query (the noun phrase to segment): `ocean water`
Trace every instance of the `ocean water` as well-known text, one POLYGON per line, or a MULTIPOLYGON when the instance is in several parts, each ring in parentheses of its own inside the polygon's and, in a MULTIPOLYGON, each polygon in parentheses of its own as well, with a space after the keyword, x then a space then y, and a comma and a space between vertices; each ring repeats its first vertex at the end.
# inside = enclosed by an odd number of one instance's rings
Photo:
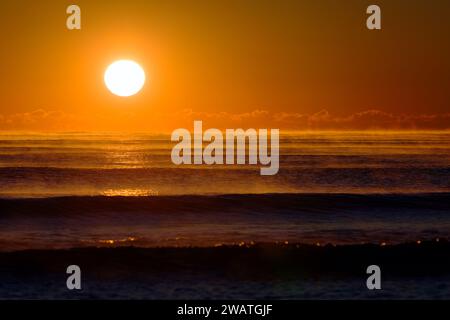
POLYGON ((280 170, 276 176, 260 176, 260 165, 202 165, 176 166, 171 162, 170 153, 174 144, 168 135, 142 134, 98 134, 76 133, 54 134, 0 134, 0 252, 27 249, 56 249, 89 246, 113 247, 120 246, 154 247, 159 246, 215 246, 223 244, 247 244, 256 242, 357 244, 362 243, 392 244, 425 239, 449 238, 450 232, 450 132, 337 132, 317 133, 283 133, 280 142, 280 170))
POLYGON ((282 134, 280 142, 280 172, 274 176, 259 176, 259 165, 186 165, 176 166, 171 163, 170 153, 174 144, 168 135, 130 134, 87 134, 83 133, 63 134, 0 134, 0 197, 28 197, 116 195, 182 195, 266 193, 413 193, 446 192, 450 191, 450 132, 402 133, 332 133, 310 133, 282 134))

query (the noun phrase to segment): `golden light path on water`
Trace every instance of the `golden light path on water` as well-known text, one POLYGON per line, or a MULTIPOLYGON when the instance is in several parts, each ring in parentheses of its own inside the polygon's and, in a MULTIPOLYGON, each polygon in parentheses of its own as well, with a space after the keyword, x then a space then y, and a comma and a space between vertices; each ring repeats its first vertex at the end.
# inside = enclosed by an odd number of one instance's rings
MULTIPOLYGON (((271 244, 283 247, 291 247, 300 248, 305 244, 297 243, 291 243, 288 241, 258 242, 250 241, 246 242, 242 241, 240 242, 223 242, 217 243, 212 246, 217 247, 240 247, 251 248, 259 245, 266 244, 271 244)), ((143 242, 138 237, 130 237, 118 239, 107 239, 91 240, 87 240, 81 241, 85 243, 96 244, 101 247, 105 246, 110 247, 126 246, 125 247, 133 246, 139 242, 143 242)), ((171 244, 175 247, 187 248, 192 247, 202 247, 202 245, 200 244, 193 245, 180 242, 179 244, 171 244)), ((330 247, 328 246, 336 247, 340 245, 330 242, 323 243, 317 242, 314 246, 321 247, 330 247)), ((417 240, 412 242, 413 244, 418 245, 422 245, 422 240, 417 240)), ((377 244, 382 247, 388 246, 390 244, 384 242, 377 244)), ((177 237, 178 238, 171 239, 177 242, 182 239, 177 237)), ((441 240, 437 238, 431 241, 439 242, 441 240)), ((361 241, 361 245, 368 244, 361 241)), ((148 247, 155 247, 153 244, 148 247)), ((204 246, 208 246, 208 244, 204 244, 204 246)))
POLYGON ((115 197, 115 196, 120 197, 120 196, 127 197, 132 197, 153 196, 157 196, 159 195, 157 191, 146 189, 109 189, 102 192, 103 197, 104 196, 115 197))

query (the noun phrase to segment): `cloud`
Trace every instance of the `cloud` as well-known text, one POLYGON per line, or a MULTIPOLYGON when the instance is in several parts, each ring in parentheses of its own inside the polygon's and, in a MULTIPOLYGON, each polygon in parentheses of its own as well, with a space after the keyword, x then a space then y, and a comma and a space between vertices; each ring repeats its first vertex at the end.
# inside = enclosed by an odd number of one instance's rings
POLYGON ((126 123, 132 117, 127 113, 123 113, 112 116, 103 114, 91 114, 85 115, 68 113, 61 111, 47 111, 43 109, 38 109, 31 112, 18 113, 9 115, 0 115, 0 130, 9 131, 94 131, 117 130, 121 130, 120 125, 126 123))
POLYGON ((288 130, 439 130, 450 129, 450 113, 429 115, 420 115, 394 114, 378 110, 368 110, 351 114, 344 116, 336 116, 326 110, 311 114, 280 112, 270 112, 266 110, 256 110, 249 112, 237 114, 233 114, 224 112, 218 113, 205 113, 195 112, 191 110, 185 110, 176 115, 190 128, 194 120, 202 120, 207 127, 222 128, 235 128, 239 127, 248 128, 278 128, 288 130))
POLYGON ((319 112, 308 117, 308 125, 309 129, 326 129, 349 130, 375 130, 377 129, 406 130, 450 129, 450 114, 428 115, 414 115, 400 114, 398 115, 377 110, 368 110, 349 115, 345 117, 337 117, 333 116, 326 111, 319 112))
POLYGON ((147 115, 129 113, 76 115, 58 111, 48 111, 39 109, 32 112, 19 113, 10 115, 0 115, 0 126, 1 130, 18 131, 107 131, 150 131, 169 132, 177 128, 182 128, 192 129, 194 120, 202 120, 205 128, 278 128, 284 130, 439 130, 450 129, 450 113, 421 115, 395 114, 373 109, 342 116, 336 116, 326 110, 322 110, 316 113, 309 114, 282 112, 272 112, 258 108, 250 112, 237 113, 219 112, 200 112, 189 109, 182 110, 172 113, 154 113, 147 115))
POLYGON ((74 122, 75 118, 64 113, 59 111, 46 111, 42 109, 39 109, 31 112, 19 113, 8 115, 0 115, 0 126, 2 130, 63 130, 66 123, 74 122))

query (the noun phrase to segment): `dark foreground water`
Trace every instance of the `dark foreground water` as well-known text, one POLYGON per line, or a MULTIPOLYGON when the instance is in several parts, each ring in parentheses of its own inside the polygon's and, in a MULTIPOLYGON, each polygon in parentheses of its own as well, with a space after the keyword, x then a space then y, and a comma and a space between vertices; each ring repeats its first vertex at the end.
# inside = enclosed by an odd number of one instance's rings
POLYGON ((410 299, 450 299, 450 246, 447 241, 450 230, 450 193, 408 195, 276 194, 209 196, 125 197, 83 197, 20 199, 5 199, 0 201, 0 297, 10 299, 21 298, 42 299, 78 298, 99 299, 251 299, 340 299, 347 298, 410 299), (66 287, 66 267, 73 264, 80 265, 83 276, 83 291, 70 293, 66 287), (366 267, 373 264, 380 265, 382 272, 382 290, 374 292, 366 289, 366 267))
POLYGON ((438 241, 387 246, 361 245, 319 247, 297 244, 291 245, 258 244, 251 246, 225 246, 213 248, 94 248, 42 251, 23 251, 0 254, 0 273, 1 277, 0 296, 6 299, 224 299, 448 299, 450 295, 450 258, 448 241, 438 241), (82 271, 82 291, 67 291, 65 270, 69 264, 79 264, 82 271), (369 291, 366 286, 366 267, 375 263, 380 266, 382 273, 382 290, 369 291))
POLYGON ((64 249, 95 246, 102 247, 134 246, 141 247, 183 247, 187 246, 212 247, 220 245, 242 245, 260 242, 283 243, 301 243, 318 245, 333 244, 354 244, 369 243, 381 245, 396 244, 425 240, 446 239, 450 234, 450 193, 433 194, 373 194, 369 195, 329 194, 273 194, 201 196, 117 197, 76 197, 21 199, 0 199, 0 251, 14 251, 28 249, 64 249))

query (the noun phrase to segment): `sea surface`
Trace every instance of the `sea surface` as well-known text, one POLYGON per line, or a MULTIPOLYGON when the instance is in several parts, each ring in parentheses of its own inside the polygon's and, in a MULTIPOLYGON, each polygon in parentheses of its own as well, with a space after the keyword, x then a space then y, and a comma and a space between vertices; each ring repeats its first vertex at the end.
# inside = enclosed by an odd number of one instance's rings
POLYGON ((352 193, 367 194, 448 192, 450 188, 449 176, 450 152, 450 132, 437 132, 347 133, 332 132, 328 133, 304 133, 282 134, 280 142, 280 172, 274 176, 263 176, 259 174, 260 165, 172 165, 170 154, 175 142, 171 142, 169 135, 129 134, 89 134, 81 133, 59 134, 0 134, 0 197, 34 197, 120 195, 126 196, 153 195, 257 194, 268 193, 352 193))
POLYGON ((142 134, 98 134, 76 133, 54 134, 0 133, 0 299, 320 299, 450 299, 450 132, 303 132, 282 134, 280 142, 280 170, 276 176, 260 176, 260 165, 173 165, 170 156, 173 144, 168 135, 142 134), (79 264, 83 271, 83 290, 74 292, 66 289, 66 266, 79 264), (366 267, 375 263, 382 268, 383 291, 369 291, 366 286, 366 267))
POLYGON ((169 154, 174 144, 168 135, 140 134, 97 134, 77 133, 55 134, 0 134, 0 250, 68 248, 83 246, 209 246, 258 242, 296 242, 318 244, 399 243, 450 236, 450 132, 349 132, 328 132, 324 133, 285 133, 280 136, 280 172, 273 176, 260 176, 259 165, 173 165, 169 154))

